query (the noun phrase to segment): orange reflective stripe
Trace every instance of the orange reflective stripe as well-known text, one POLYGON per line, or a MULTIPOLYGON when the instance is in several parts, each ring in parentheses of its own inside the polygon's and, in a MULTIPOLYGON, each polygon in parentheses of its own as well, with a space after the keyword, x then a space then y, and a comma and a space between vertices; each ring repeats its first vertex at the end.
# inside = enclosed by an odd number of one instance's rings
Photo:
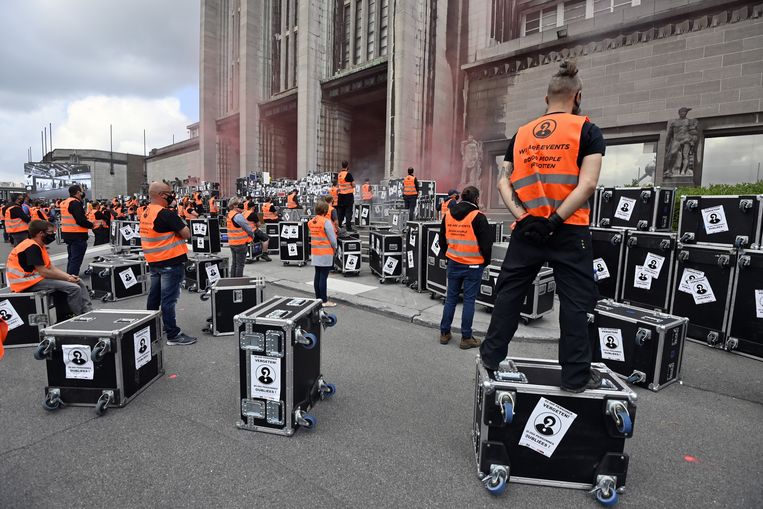
POLYGON ((162 233, 154 231, 154 223, 157 216, 165 208, 159 205, 151 204, 146 207, 146 211, 140 216, 140 232, 142 249, 147 262, 152 263, 171 259, 187 254, 188 250, 185 240, 174 232, 162 233))
POLYGON ((339 173, 338 178, 338 194, 352 194, 354 191, 353 185, 345 180, 349 172, 346 170, 344 170, 339 173))
POLYGON ((411 175, 407 175, 403 180, 403 194, 407 196, 416 195, 417 193, 415 183, 415 177, 411 175))
POLYGON ((461 220, 457 220, 450 214, 445 218, 446 232, 446 238, 448 246, 446 253, 446 257, 456 262, 467 265, 480 265, 484 263, 484 258, 480 252, 478 241, 472 226, 472 222, 476 215, 482 213, 478 210, 474 210, 461 220))
POLYGON ((250 237, 246 231, 235 223, 233 219, 238 213, 236 210, 231 210, 227 216, 227 227, 228 243, 230 246, 245 245, 250 242, 250 237))
POLYGON ((329 220, 322 216, 316 216, 308 222, 308 226, 311 240, 311 254, 316 256, 325 255, 334 255, 334 250, 325 231, 325 223, 329 220))
MULTIPOLYGON (((515 139, 513 171, 511 178, 512 186, 528 213, 539 216, 549 216, 558 208, 577 185, 580 171, 577 161, 583 124, 588 121, 587 117, 561 113, 562 114, 545 115, 519 128, 515 139)), ((590 223, 588 206, 584 205, 570 216, 564 223, 578 225, 586 225, 590 223)))
POLYGON ((43 255, 43 262, 46 267, 50 267, 51 263, 47 250, 44 246, 39 246, 33 239, 25 239, 10 252, 6 265, 6 277, 11 290, 16 293, 22 292, 44 279, 37 271, 27 272, 21 267, 18 257, 20 253, 26 250, 33 245, 40 247, 43 255))
POLYGON ((72 214, 68 210, 71 203, 78 200, 74 197, 70 197, 62 202, 61 207, 61 231, 67 233, 87 233, 89 229, 79 226, 72 214))

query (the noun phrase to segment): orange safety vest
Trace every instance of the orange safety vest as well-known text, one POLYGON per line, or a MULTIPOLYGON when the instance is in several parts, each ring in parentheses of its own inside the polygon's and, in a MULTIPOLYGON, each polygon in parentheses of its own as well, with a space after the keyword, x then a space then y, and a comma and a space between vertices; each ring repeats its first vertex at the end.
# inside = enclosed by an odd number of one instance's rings
POLYGON ((337 203, 338 201, 338 190, 336 186, 332 186, 329 190, 330 195, 333 197, 334 203, 337 203))
POLYGON ((19 233, 28 231, 28 224, 21 219, 20 218, 12 219, 10 215, 11 211, 15 206, 21 208, 17 205, 11 205, 6 208, 4 216, 5 226, 6 232, 10 234, 13 233, 19 233))
POLYGON ((50 212, 50 208, 49 207, 45 207, 41 209, 42 215, 46 221, 47 220, 48 220, 50 212))
POLYGON ((12 250, 8 257, 6 268, 6 275, 9 285, 13 293, 20 293, 38 283, 45 278, 35 270, 31 272, 26 272, 21 266, 18 257, 18 255, 33 245, 37 246, 41 248, 45 267, 50 267, 51 263, 47 250, 44 246, 40 246, 32 239, 25 239, 17 246, 12 250))
POLYGON ((136 210, 136 214, 138 217, 139 218, 145 211, 146 207, 144 206, 139 206, 136 210))
POLYGON ((416 189, 415 182, 416 178, 412 175, 407 175, 403 180, 403 196, 414 196, 418 194, 416 189))
POLYGON ((265 203, 262 208, 263 214, 263 219, 266 220, 276 220, 278 219, 278 215, 273 211, 273 207, 272 203, 265 203))
POLYGON ((296 193, 290 193, 287 197, 287 208, 291 209, 295 209, 298 207, 296 202, 295 199, 296 193))
POLYGON ((362 200, 371 200, 373 197, 370 184, 366 183, 364 183, 361 188, 362 196, 362 200))
POLYGON ((309 230, 311 241, 311 254, 316 256, 325 255, 334 255, 334 250, 325 231, 325 224, 328 220, 323 216, 314 216, 308 223, 309 230))
POLYGON ((140 216, 140 227, 141 243, 146 261, 150 263, 158 262, 178 257, 188 253, 186 241, 175 232, 159 233, 154 230, 154 224, 155 220, 164 207, 154 204, 150 204, 146 207, 146 211, 140 216))
POLYGON ((234 222, 233 219, 238 213, 235 209, 229 212, 227 216, 227 228, 228 242, 229 246, 233 246, 246 245, 250 240, 248 233, 234 222))
POLYGON ((61 231, 67 233, 87 233, 89 229, 80 226, 76 223, 75 219, 68 210, 71 203, 78 200, 74 197, 70 197, 62 202, 61 207, 61 231))
POLYGON ((105 221, 96 218, 95 214, 96 212, 95 210, 91 210, 88 214, 88 220, 94 224, 93 229, 106 228, 106 224, 105 221))
MULTIPOLYGON (((589 119, 584 116, 563 113, 561 114, 545 115, 519 128, 515 138, 514 153, 514 168, 510 179, 514 190, 529 214, 537 216, 548 217, 556 210, 576 187, 578 183, 580 169, 577 164, 582 126, 589 119)), ((564 223, 576 225, 589 225, 589 207, 585 205, 570 216, 564 223)))
POLYGON ((448 244, 448 248, 446 252, 446 257, 458 263, 466 265, 482 265, 485 261, 479 250, 479 245, 474 231, 472 227, 472 222, 475 217, 482 212, 478 210, 474 210, 461 220, 457 220, 450 214, 445 218, 446 232, 446 239, 448 244))
POLYGON ((338 194, 352 194, 354 191, 353 185, 345 180, 349 172, 346 170, 344 170, 339 173, 338 178, 338 194))
POLYGON ((449 198, 443 202, 441 206, 441 214, 443 218, 449 217, 450 215, 449 203, 454 200, 453 198, 449 198))
POLYGON ((219 209, 217 206, 216 201, 214 197, 210 197, 209 202, 208 200, 210 214, 215 214, 219 213, 219 209))

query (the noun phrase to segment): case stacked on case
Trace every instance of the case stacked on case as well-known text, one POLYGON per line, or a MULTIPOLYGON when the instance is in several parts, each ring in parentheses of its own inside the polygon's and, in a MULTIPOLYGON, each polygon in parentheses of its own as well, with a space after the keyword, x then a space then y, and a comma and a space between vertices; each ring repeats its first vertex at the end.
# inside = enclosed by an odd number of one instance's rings
POLYGON ((303 267, 310 258, 310 239, 308 227, 306 221, 299 220, 290 222, 283 221, 279 223, 279 256, 284 265, 293 263, 303 267))
POLYGON ((669 311, 674 267, 674 260, 676 241, 675 234, 670 233, 648 232, 630 230, 627 236, 625 258, 623 265, 621 300, 625 303, 644 308, 665 312, 669 311))
POLYGON ((337 251, 334 260, 334 266, 336 270, 342 273, 345 277, 349 275, 357 275, 360 273, 362 258, 361 242, 357 235, 351 236, 350 235, 340 236, 337 240, 337 251))
POLYGON ((188 255, 188 260, 185 267, 185 278, 183 284, 186 289, 193 292, 203 292, 213 283, 221 278, 228 277, 229 271, 229 257, 218 255, 200 254, 188 255))
POLYGON ((104 302, 112 302, 143 295, 148 292, 147 264, 144 260, 137 258, 128 258, 118 257, 91 262, 88 268, 91 276, 90 285, 92 297, 99 298, 104 302))
POLYGON ((140 225, 139 221, 113 220, 110 227, 110 242, 113 253, 136 253, 141 251, 140 225))
POLYGON ((236 315, 242 313, 251 308, 260 304, 264 299, 265 278, 261 276, 250 276, 252 277, 223 278, 214 282, 201 297, 204 300, 209 300, 211 304, 211 316, 208 327, 205 331, 210 333, 214 336, 231 335, 235 333, 235 327, 234 323, 236 315))
POLYGON ((637 188, 629 187, 606 187, 597 189, 598 197, 595 201, 598 216, 596 222, 597 226, 607 228, 612 227, 627 228, 642 231, 671 231, 673 221, 675 188, 658 187, 637 188))
MULTIPOLYGON (((221 249, 221 242, 220 223, 218 218, 204 217, 206 218, 191 219, 189 226, 192 235, 190 241, 194 253, 206 253, 210 254, 219 253, 221 249)), ((226 229, 226 241, 227 239, 227 227, 226 229)))
POLYGON ((398 282, 402 277, 403 273, 403 236, 397 233, 377 231, 371 231, 369 234, 369 266, 372 272, 379 277, 379 280, 382 284, 391 279, 398 282))

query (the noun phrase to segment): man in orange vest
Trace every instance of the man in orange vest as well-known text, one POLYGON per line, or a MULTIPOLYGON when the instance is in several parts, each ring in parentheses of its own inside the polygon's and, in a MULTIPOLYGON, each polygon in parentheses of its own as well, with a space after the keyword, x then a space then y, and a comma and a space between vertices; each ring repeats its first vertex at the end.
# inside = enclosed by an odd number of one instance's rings
POLYGON ((373 194, 370 182, 367 177, 361 187, 361 196, 363 203, 371 204, 373 198, 373 194))
POLYGON ((73 185, 68 188, 70 197, 61 203, 61 227, 62 237, 67 246, 68 259, 67 264, 67 273, 78 276, 86 253, 89 231, 93 228, 93 224, 86 218, 83 202, 85 194, 80 185, 73 185))
POLYGON ((420 187, 419 183, 414 174, 414 168, 410 167, 408 169, 408 175, 403 180, 403 197, 405 205, 409 212, 409 221, 415 220, 415 213, 420 187))
POLYGON ((582 96, 582 85, 575 62, 565 61, 549 83, 546 99, 548 107, 544 115, 522 126, 510 142, 497 186, 504 202, 516 218, 509 246, 496 287, 495 308, 486 338, 481 347, 481 360, 486 369, 495 369, 507 356, 509 342, 517 329, 519 314, 525 297, 541 266, 547 261, 553 269, 560 302, 560 326, 559 359, 561 366, 561 389, 576 393, 601 386, 601 375, 590 367, 592 353, 588 335, 587 313, 592 313, 598 293, 594 279, 588 201, 597 186, 605 144, 601 131, 584 116, 578 115, 582 96))
POLYGON ((209 210, 210 216, 215 217, 219 215, 219 208, 217 204, 216 197, 216 192, 212 192, 208 201, 209 210))
POLYGON ((14 248, 9 255, 6 266, 6 276, 11 290, 16 293, 25 292, 34 292, 42 290, 51 290, 66 293, 69 309, 77 315, 90 311, 92 306, 88 290, 78 276, 66 273, 54 266, 51 262, 46 246, 55 240, 55 226, 48 221, 34 220, 29 224, 29 237, 14 248))
POLYGON ((328 300, 327 291, 327 281, 334 264, 334 256, 337 246, 337 239, 334 226, 326 216, 329 212, 329 205, 326 201, 318 200, 315 206, 315 216, 308 223, 311 246, 311 262, 315 269, 314 282, 315 297, 322 300, 324 307, 333 307, 337 304, 328 300))
POLYGON ((287 195, 287 208, 290 209, 296 209, 300 206, 297 198, 298 196, 298 191, 299 190, 295 189, 287 195))
POLYGON ((266 197, 263 204, 262 208, 263 216, 263 221, 266 223, 277 223, 279 220, 278 211, 276 207, 272 203, 272 197, 266 197))
POLYGON ((473 336, 472 326, 476 299, 481 282, 484 268, 490 261, 493 241, 487 218, 479 209, 479 190, 472 186, 467 186, 462 193, 462 200, 452 208, 450 213, 444 216, 440 229, 441 249, 446 249, 445 255, 447 259, 447 292, 440 327, 440 344, 446 344, 452 339, 451 327, 459 295, 463 288, 463 305, 461 323, 461 334, 460 349, 468 349, 478 347, 481 342, 473 336))
POLYGON ((341 228, 343 222, 346 223, 346 231, 353 231, 352 225, 354 198, 354 178, 349 171, 349 161, 343 161, 341 171, 339 172, 337 181, 338 185, 338 198, 333 198, 336 205, 338 220, 337 226, 341 228))
POLYGON ((451 209, 458 203, 459 195, 458 191, 454 189, 449 190, 449 191, 446 199, 440 203, 436 204, 436 210, 440 212, 443 219, 449 214, 451 209))
POLYGON ((110 222, 106 216, 103 209, 103 205, 97 202, 95 202, 92 207, 91 211, 88 215, 88 220, 93 224, 94 242, 93 246, 108 244, 110 239, 109 234, 110 222))
POLYGON ((5 207, 4 215, 5 231, 10 237, 11 245, 18 245, 24 240, 28 238, 28 225, 32 219, 24 212, 22 206, 24 199, 24 195, 20 194, 16 194, 12 196, 12 203, 5 207))
POLYGON ((150 203, 140 218, 140 231, 142 248, 145 258, 148 263, 151 283, 147 303, 147 310, 161 310, 168 345, 189 345, 195 343, 198 339, 182 332, 177 325, 175 308, 180 292, 180 286, 184 278, 188 251, 186 242, 191 236, 190 230, 177 214, 167 209, 177 200, 170 186, 162 182, 153 182, 149 187, 149 195, 150 203))

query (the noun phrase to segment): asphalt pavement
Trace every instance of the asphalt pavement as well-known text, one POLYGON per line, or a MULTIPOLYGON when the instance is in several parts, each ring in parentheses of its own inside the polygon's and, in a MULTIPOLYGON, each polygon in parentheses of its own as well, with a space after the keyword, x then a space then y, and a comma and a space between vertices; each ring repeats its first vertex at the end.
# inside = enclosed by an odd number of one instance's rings
MULTIPOLYGON (((183 289, 178 306, 179 323, 185 331, 201 337, 197 345, 165 348, 165 375, 124 408, 114 408, 98 419, 91 408, 69 407, 50 413, 41 407, 46 379, 44 363, 33 359, 31 348, 8 349, 0 367, 0 508, 73 507, 495 507, 598 507, 585 491, 512 484, 501 498, 489 495, 478 480, 471 437, 475 350, 461 351, 456 341, 440 346, 436 327, 414 323, 378 309, 373 312, 354 305, 350 296, 335 309, 339 323, 326 331, 322 345, 322 370, 327 380, 338 385, 336 397, 318 404, 314 411, 319 423, 313 431, 300 430, 290 438, 238 430, 238 350, 235 336, 214 337, 200 333, 210 312, 209 303, 183 289)), ((619 500, 622 507, 763 508, 763 442, 759 437, 763 414, 763 363, 687 342, 682 381, 656 393, 638 388, 638 411, 633 438, 625 445, 630 458, 627 488, 619 500)), ((510 356, 554 359, 558 349, 555 340, 513 341, 510 356)), ((271 277, 265 296, 306 294, 271 277)), ((97 306, 112 309, 142 309, 144 297, 97 306)), ((277 262, 247 265, 247 273, 276 273, 277 262)), ((292 279, 309 291, 301 275, 292 279)))

